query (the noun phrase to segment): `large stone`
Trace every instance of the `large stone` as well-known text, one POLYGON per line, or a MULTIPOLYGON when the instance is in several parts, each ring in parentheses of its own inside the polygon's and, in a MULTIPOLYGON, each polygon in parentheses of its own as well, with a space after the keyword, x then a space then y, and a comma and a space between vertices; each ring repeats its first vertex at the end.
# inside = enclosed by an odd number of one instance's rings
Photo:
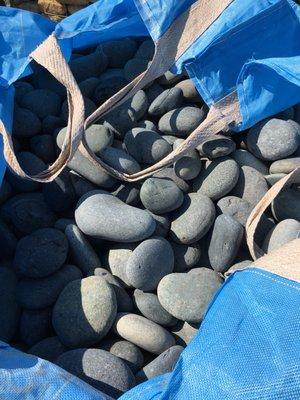
POLYGON ((141 170, 140 166, 134 158, 123 150, 112 147, 108 147, 103 149, 101 153, 101 159, 107 164, 118 171, 129 174, 133 174, 141 170))
POLYGON ((120 244, 122 245, 116 244, 111 246, 107 254, 107 258, 106 262, 109 269, 112 274, 120 279, 122 283, 127 287, 131 287, 131 285, 126 274, 126 265, 135 247, 132 243, 127 244, 120 244))
POLYGON ((49 115, 57 116, 59 113, 61 104, 61 100, 59 96, 55 93, 46 89, 37 89, 29 92, 23 95, 20 101, 21 107, 28 109, 38 116, 38 117, 42 119, 49 115))
POLYGON ((100 46, 98 46, 96 50, 88 55, 82 56, 76 59, 71 60, 69 64, 71 69, 72 73, 77 81, 80 82, 91 77, 96 77, 107 68, 108 61, 107 57, 100 46))
POLYGON ((57 336, 51 336, 53 337, 48 337, 38 342, 29 349, 28 352, 29 353, 43 359, 53 362, 63 353, 67 351, 67 348, 62 344, 57 336))
MULTIPOLYGON (((189 152, 179 159, 174 163, 174 170, 177 176, 185 180, 191 180, 197 177, 201 170, 201 160, 197 151, 194 149, 189 151, 189 152)), ((182 144, 184 140, 182 139, 177 139, 173 145, 174 150, 178 148, 182 144)))
POLYGON ((290 158, 278 160, 272 163, 270 167, 270 174, 275 174, 282 173, 287 174, 291 172, 295 169, 300 167, 300 157, 293 157, 295 158, 290 158))
POLYGON ((56 159, 55 143, 54 139, 52 135, 37 135, 33 137, 32 137, 30 141, 30 147, 32 152, 38 157, 46 163, 51 163, 56 159))
POLYGON ((193 132, 205 118, 205 114, 204 110, 196 107, 188 106, 183 107, 179 108, 169 111, 160 118, 158 128, 159 126, 159 130, 165 134, 169 134, 174 135, 178 137, 186 138, 189 134, 193 132))
POLYGON ((272 229, 269 232, 265 239, 262 247, 265 253, 269 253, 278 248, 295 239, 300 237, 300 222, 293 219, 285 219, 280 222, 272 229))
POLYGON ((123 69, 114 68, 112 69, 108 69, 103 73, 99 77, 99 82, 94 91, 93 97, 92 97, 95 102, 99 105, 108 99, 116 93, 123 87, 126 86, 127 82, 125 78, 123 69))
POLYGON ((241 198, 234 196, 227 196, 220 199, 217 204, 217 210, 220 214, 222 213, 230 216, 240 223, 245 226, 247 220, 253 208, 253 206, 245 200, 241 198))
POLYGON ((259 172, 264 175, 268 173, 268 168, 266 164, 262 161, 254 156, 253 154, 248 151, 244 149, 237 149, 232 155, 232 157, 237 163, 240 167, 246 166, 251 167, 255 169, 259 172))
POLYGON ((183 99, 183 93, 181 89, 176 87, 172 87, 174 88, 167 89, 160 94, 155 100, 153 100, 149 107, 148 112, 151 115, 155 116, 159 116, 164 114, 172 110, 181 106, 183 99))

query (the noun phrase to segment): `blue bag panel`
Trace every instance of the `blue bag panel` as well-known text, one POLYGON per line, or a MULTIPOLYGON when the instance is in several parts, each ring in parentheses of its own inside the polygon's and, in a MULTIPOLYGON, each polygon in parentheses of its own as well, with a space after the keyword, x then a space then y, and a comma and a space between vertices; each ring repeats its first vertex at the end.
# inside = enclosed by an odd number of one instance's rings
POLYGON ((183 352, 172 374, 163 376, 158 381, 151 380, 120 397, 124 400, 133 400, 139 398, 143 400, 254 400, 300 400, 300 284, 259 269, 251 268, 234 274, 227 279, 212 301, 197 335, 183 352))

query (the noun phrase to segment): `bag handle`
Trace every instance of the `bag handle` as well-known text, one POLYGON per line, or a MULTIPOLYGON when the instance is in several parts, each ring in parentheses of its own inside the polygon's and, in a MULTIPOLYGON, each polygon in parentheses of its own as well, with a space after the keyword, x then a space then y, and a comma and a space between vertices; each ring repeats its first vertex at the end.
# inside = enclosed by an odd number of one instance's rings
POLYGON ((1 119, 0 122, 0 132, 3 138, 4 148, 4 156, 7 163, 11 170, 21 177, 31 180, 46 183, 51 181, 57 177, 64 168, 68 162, 73 156, 78 147, 84 132, 83 129, 85 115, 83 98, 69 67, 61 51, 54 34, 52 34, 30 54, 30 57, 45 68, 61 83, 66 87, 69 112, 68 122, 66 135, 62 147, 61 152, 57 160, 46 169, 37 175, 28 175, 21 167, 14 152, 12 138, 1 119))

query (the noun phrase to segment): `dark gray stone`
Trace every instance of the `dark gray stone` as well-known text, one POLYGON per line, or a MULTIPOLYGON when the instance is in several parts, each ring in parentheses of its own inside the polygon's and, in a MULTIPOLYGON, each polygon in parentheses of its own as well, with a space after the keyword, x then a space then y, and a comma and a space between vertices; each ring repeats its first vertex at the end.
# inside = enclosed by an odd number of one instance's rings
POLYGON ((230 267, 226 273, 226 275, 229 274, 234 273, 236 271, 242 270, 248 268, 252 266, 253 261, 249 260, 245 260, 236 263, 230 267))
POLYGON ((36 89, 45 89, 55 93, 62 99, 66 98, 66 94, 67 95, 65 86, 58 81, 50 72, 43 67, 37 64, 33 64, 32 67, 33 73, 31 76, 31 81, 36 89))
POLYGON ((285 177, 288 174, 280 173, 273 173, 275 174, 265 175, 264 177, 267 182, 270 185, 268 186, 272 186, 276 183, 281 179, 285 177))
POLYGON ((111 246, 108 252, 107 257, 107 264, 111 273, 115 276, 117 276, 126 287, 130 287, 131 285, 126 274, 126 265, 135 247, 132 243, 128 244, 116 245, 111 246))
POLYGON ((139 47, 135 55, 136 58, 140 58, 148 60, 152 60, 154 53, 155 49, 154 42, 150 39, 147 40, 143 41, 139 47))
POLYGON ((15 101, 19 103, 23 96, 27 93, 33 90, 34 90, 34 88, 30 83, 23 81, 15 81, 13 85, 15 89, 15 93, 14 97, 15 101))
POLYGON ((146 71, 150 63, 149 60, 141 58, 133 58, 127 62, 124 67, 124 75, 127 82, 130 82, 139 75, 143 72, 146 71))
POLYGON ((91 276, 80 280, 76 280, 69 283, 62 291, 57 300, 53 310, 52 324, 61 342, 68 347, 73 348, 84 346, 90 346, 98 342, 107 334, 115 319, 117 311, 116 297, 113 288, 102 278, 98 276, 91 276))
POLYGON ((200 245, 196 243, 189 246, 188 245, 180 244, 170 241, 171 245, 173 249, 174 255, 174 272, 185 272, 185 271, 195 267, 200 260, 201 254, 201 250, 200 245))
POLYGON ((173 271, 174 265, 174 256, 172 248, 168 241, 166 239, 159 237, 154 237, 144 241, 135 248, 128 260, 126 266, 126 274, 131 285, 136 288, 146 291, 155 290, 162 277, 173 271))
POLYGON ((11 197, 12 193, 12 188, 10 184, 4 179, 3 178, 2 183, 0 189, 0 205, 2 205, 4 203, 11 197))
POLYGON ((215 208, 213 202, 206 196, 199 193, 193 193, 185 195, 184 201, 181 207, 173 213, 172 218, 170 236, 175 242, 185 244, 191 244, 196 242, 206 234, 212 225, 215 218, 215 208))
POLYGON ((111 41, 103 43, 100 45, 108 59, 108 64, 110 68, 123 68, 127 61, 134 57, 137 50, 137 46, 135 41, 129 37, 124 39, 111 41))
POLYGON ((38 118, 42 119, 49 115, 53 115, 55 116, 59 114, 61 104, 61 100, 59 96, 55 93, 51 91, 44 89, 36 89, 27 93, 21 98, 20 103, 21 107, 28 109, 34 113, 38 118))
POLYGON ((136 182, 130 183, 131 182, 127 183, 122 183, 117 189, 112 192, 112 194, 118 198, 126 204, 134 206, 138 204, 140 200, 139 194, 140 190, 140 184, 139 182, 135 183, 136 182))
POLYGON ((161 86, 160 86, 155 80, 149 87, 145 88, 146 94, 150 105, 165 89, 161 86))
POLYGON ((96 87, 94 91, 93 97, 92 97, 95 102, 99 105, 105 101, 116 93, 121 89, 126 86, 127 82, 125 78, 123 69, 109 69, 103 73, 99 77, 99 83, 96 87))
POLYGON ((70 170, 70 178, 75 192, 78 199, 84 195, 89 192, 97 189, 98 187, 97 186, 74 171, 70 170))
POLYGON ((278 223, 274 228, 270 230, 264 241, 262 249, 263 249, 265 253, 269 253, 278 248, 295 239, 300 237, 300 222, 293 219, 285 219, 278 223))
POLYGON ((170 134, 179 137, 185 138, 204 120, 205 116, 204 110, 196 107, 186 106, 169 111, 160 118, 158 126, 159 130, 165 134, 170 134))
POLYGON ((179 88, 182 90, 184 99, 185 101, 195 103, 203 103, 203 101, 200 96, 196 88, 191 79, 185 79, 178 83, 177 83, 175 87, 179 88))
POLYGON ((20 327, 19 325, 20 336, 23 342, 27 344, 28 346, 32 346, 37 343, 53 334, 53 330, 51 325, 51 321, 52 309, 50 308, 39 310, 23 310, 20 320, 20 327))
POLYGON ((199 150, 200 155, 208 158, 213 159, 226 156, 233 152, 236 148, 236 144, 231 138, 220 135, 216 135, 218 136, 213 136, 209 137, 197 147, 198 152, 199 150))
POLYGON ((49 208, 55 212, 62 212, 71 209, 74 205, 76 198, 75 192, 70 178, 69 172, 65 168, 60 174, 60 175, 51 182, 43 185, 43 193, 44 199, 49 208))
POLYGON ((91 77, 96 77, 100 75, 106 68, 108 63, 108 60, 101 47, 102 46, 98 46, 96 50, 89 54, 76 59, 71 60, 69 64, 71 70, 76 80, 76 81, 80 82, 91 77))
POLYGON ((49 115, 44 118, 42 122, 42 133, 45 135, 53 135, 55 131, 56 130, 63 127, 65 124, 65 122, 59 117, 51 115, 49 115))
POLYGON ((23 237, 18 243, 16 249, 14 261, 14 265, 19 274, 31 278, 43 278, 57 271, 65 262, 68 252, 68 242, 66 236, 59 230, 51 228, 46 228, 42 229, 38 229, 30 235, 23 237))
POLYGON ((33 137, 32 137, 30 141, 30 143, 31 151, 38 157, 46 163, 53 163, 56 157, 55 148, 55 142, 52 135, 37 135, 33 137))
POLYGON ((42 340, 31 347, 27 352, 31 354, 43 359, 53 362, 63 353, 67 351, 67 348, 62 344, 57 336, 51 336, 53 337, 48 337, 42 340))
POLYGON ((300 192, 292 188, 287 188, 282 190, 279 194, 273 201, 271 206, 272 210, 272 214, 277 221, 281 221, 285 219, 294 219, 300 222, 300 192))
POLYGON ((13 115, 13 135, 20 138, 24 138, 31 137, 40 133, 42 125, 40 120, 35 113, 25 108, 15 107, 13 115))
POLYGON ((110 166, 120 172, 131 174, 138 172, 141 170, 140 166, 136 160, 123 150, 112 147, 107 147, 101 151, 101 159, 110 166))
POLYGON ((208 252, 211 265, 215 271, 224 272, 230 267, 236 256, 243 238, 244 230, 242 225, 235 219, 228 215, 222 214, 216 218, 213 230, 208 252))
POLYGON ((55 228, 63 232, 65 232, 66 227, 71 224, 75 224, 75 220, 74 219, 66 218, 60 218, 55 222, 54 227, 55 228))
POLYGON ((183 179, 176 175, 174 170, 171 166, 170 168, 165 168, 153 174, 153 178, 171 179, 178 187, 180 189, 184 192, 187 192, 191 190, 191 186, 185 181, 183 179))
POLYGON ((165 74, 158 78, 158 83, 164 86, 168 86, 176 83, 182 79, 185 75, 184 73, 180 74, 174 74, 170 71, 167 71, 165 74))
POLYGON ((79 85, 78 85, 81 92, 84 97, 92 98, 94 94, 96 88, 100 83, 101 82, 99 78, 93 77, 89 77, 91 78, 88 78, 79 83, 79 85))
MULTIPOLYGON (((185 180, 191 180, 197 177, 201 170, 201 161, 199 155, 196 150, 193 149, 186 154, 174 163, 174 170, 177 176, 185 180)), ((179 139, 174 142, 174 150, 182 144, 184 140, 183 139, 179 139)))
POLYGON ((290 158, 279 160, 276 161, 271 164, 270 169, 270 174, 275 174, 282 173, 287 174, 291 172, 295 169, 300 167, 300 157, 293 157, 295 158, 290 158))
POLYGON ((117 242, 133 242, 140 241, 150 236, 155 231, 155 221, 146 211, 127 205, 117 198, 106 192, 102 191, 94 191, 85 195, 80 199, 75 212, 75 220, 80 230, 84 233, 91 236, 117 242))
POLYGON ((4 260, 13 258, 17 242, 17 240, 14 234, 10 228, 8 227, 4 221, 0 220, 0 260, 4 260))
POLYGON ((176 87, 172 87, 174 88, 167 89, 162 92, 150 105, 148 111, 149 114, 155 116, 159 116, 179 107, 180 107, 183 101, 183 93, 181 89, 176 87))
POLYGON ((169 231, 170 227, 170 222, 167 216, 165 215, 157 215, 148 210, 147 210, 151 216, 152 216, 156 223, 156 228, 153 234, 155 236, 157 236, 166 237, 169 231))
POLYGON ((247 167, 251 167, 255 169, 259 172, 264 175, 268 173, 268 169, 267 165, 248 151, 244 149, 237 149, 232 155, 232 157, 237 163, 240 167, 247 166, 247 167))
POLYGON ((244 226, 245 226, 247 220, 253 208, 253 206, 245 200, 238 197, 232 196, 226 196, 219 200, 217 204, 217 211, 221 214, 225 214, 230 216, 244 226))
MULTIPOLYGON (((94 112, 97 108, 96 104, 90 99, 87 97, 83 97, 84 102, 85 114, 85 118, 86 118, 94 112)), ((61 110, 60 116, 63 121, 64 121, 66 125, 68 121, 69 112, 67 100, 65 100, 62 105, 61 110)))

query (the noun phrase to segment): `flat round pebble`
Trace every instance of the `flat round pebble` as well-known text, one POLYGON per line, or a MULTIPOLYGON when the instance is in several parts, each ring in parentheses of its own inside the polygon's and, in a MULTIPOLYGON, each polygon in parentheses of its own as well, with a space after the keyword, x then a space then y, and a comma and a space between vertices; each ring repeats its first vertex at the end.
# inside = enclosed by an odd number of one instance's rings
MULTIPOLYGON (((114 399, 118 398, 135 385, 135 378, 129 367, 119 358, 112 354, 106 351, 98 349, 88 349, 83 348, 79 349, 71 350, 60 355, 56 361, 56 364, 89 384, 114 399)), ((99 396, 103 397, 100 393, 99 396)))
POLYGON ((247 220, 253 208, 253 206, 245 200, 241 198, 234 196, 226 196, 219 200, 217 204, 217 211, 230 216, 244 226, 245 226, 247 220))
POLYGON ((213 159, 229 155, 231 153, 235 150, 236 146, 235 142, 231 138, 220 135, 216 135, 218 136, 213 136, 209 137, 200 144, 197 148, 201 156, 208 157, 206 158, 213 159))
POLYGON ((51 336, 53 337, 48 337, 42 340, 31 347, 27 352, 31 354, 43 359, 53 362, 62 354, 67 351, 67 348, 62 344, 57 336, 51 336))
POLYGON ((231 265, 235 258, 242 240, 244 232, 243 226, 236 220, 228 215, 222 214, 217 217, 213 228, 211 240, 208 252, 211 265, 215 271, 222 272, 226 271, 231 265))
POLYGON ((249 149, 254 155, 263 160, 275 161, 286 157, 294 153, 299 146, 300 140, 299 134, 295 126, 288 121, 272 118, 263 121, 251 128, 249 131, 247 139, 247 144, 249 149))
POLYGON ((76 280, 69 283, 62 291, 57 300, 53 310, 52 324, 59 338, 67 347, 74 348, 82 346, 90 346, 98 342, 107 334, 115 319, 117 311, 116 297, 112 287, 102 278, 98 276, 91 276, 80 280, 76 280))
POLYGON ((54 333, 51 324, 52 308, 46 308, 41 310, 23 310, 20 320, 20 327, 19 325, 20 337, 23 342, 29 346, 32 346, 37 343, 44 339, 50 335, 54 333))
POLYGON ((152 177, 146 180, 143 184, 140 191, 140 197, 143 205, 150 211, 156 214, 162 214, 178 209, 182 205, 184 198, 183 193, 173 181, 169 179, 163 179, 152 177))
POLYGON ((196 266, 200 260, 201 254, 201 250, 199 244, 196 243, 188 246, 189 245, 180 244, 173 242, 171 242, 174 254, 174 272, 184 272, 196 266))
POLYGON ((175 273, 165 276, 160 282, 157 290, 158 298, 163 307, 173 316, 181 320, 192 323, 197 323, 201 322, 208 305, 214 294, 221 284, 221 279, 216 272, 206 268, 201 268, 199 273, 191 275, 184 273, 175 273))
POLYGON ((51 228, 43 228, 45 229, 40 229, 34 232, 30 235, 24 237, 18 242, 14 259, 14 265, 19 274, 32 278, 42 278, 52 274, 60 268, 65 262, 68 252, 68 244, 66 236, 59 230, 51 228))
POLYGON ((268 234, 265 239, 262 247, 266 254, 278 248, 295 239, 300 237, 300 222, 293 219, 285 219, 277 224, 268 234))
POLYGON ((114 329, 120 337, 133 343, 139 347, 151 353, 160 354, 167 349, 171 347, 176 343, 173 337, 166 329, 142 316, 129 313, 118 313, 115 322, 114 329))
POLYGON ((170 233, 171 237, 175 242, 185 244, 191 244, 196 242, 202 238, 209 230, 215 218, 215 208, 213 202, 206 196, 199 193, 192 193, 185 195, 184 201, 181 207, 173 213, 170 233))
POLYGON ((25 108, 15 107, 13 115, 13 135, 17 137, 22 138, 31 137, 40 133, 42 125, 40 120, 35 113, 25 108))
POLYGON ((184 107, 178 108, 170 111, 163 115, 159 121, 158 127, 160 131, 165 134, 169 134, 174 135, 178 137, 186 138, 194 129, 198 127, 200 123, 204 120, 205 116, 204 110, 196 107, 186 106, 184 107))
POLYGON ((291 157, 293 158, 281 159, 283 160, 278 160, 272 163, 270 167, 270 174, 275 174, 282 173, 287 174, 291 172, 295 169, 300 167, 300 157, 291 157))
POLYGON ((75 220, 80 230, 87 235, 112 241, 121 242, 133 242, 140 241, 150 236, 155 231, 155 221, 146 211, 127 205, 117 198, 106 192, 102 191, 94 191, 85 195, 80 199, 75 212, 75 220))
POLYGON ((172 87, 174 88, 167 89, 160 94, 150 105, 148 111, 149 114, 155 116, 159 116, 164 114, 172 110, 181 106, 183 99, 183 93, 181 89, 176 87, 172 87))
POLYGON ((168 241, 166 239, 158 237, 154 237, 144 241, 135 248, 128 260, 126 266, 126 274, 131 285, 136 288, 147 291, 156 289, 157 286, 162 277, 172 272, 174 267, 174 256, 172 248, 168 241))
POLYGON ((220 158, 215 160, 206 162, 205 168, 198 176, 193 183, 193 189, 199 193, 207 196, 213 200, 218 200, 222 197, 229 193, 236 185, 239 179, 240 169, 236 162, 232 159, 228 157, 220 158))
POLYGON ((21 108, 22 107, 32 111, 38 117, 42 119, 49 115, 53 115, 55 116, 59 114, 61 104, 61 100, 59 96, 55 93, 51 91, 44 89, 35 89, 23 95, 20 101, 21 108))
POLYGON ((232 157, 237 163, 240 167, 246 166, 251 167, 255 169, 264 175, 268 173, 268 168, 266 164, 251 153, 248 151, 244 149, 237 149, 232 155, 232 157))

